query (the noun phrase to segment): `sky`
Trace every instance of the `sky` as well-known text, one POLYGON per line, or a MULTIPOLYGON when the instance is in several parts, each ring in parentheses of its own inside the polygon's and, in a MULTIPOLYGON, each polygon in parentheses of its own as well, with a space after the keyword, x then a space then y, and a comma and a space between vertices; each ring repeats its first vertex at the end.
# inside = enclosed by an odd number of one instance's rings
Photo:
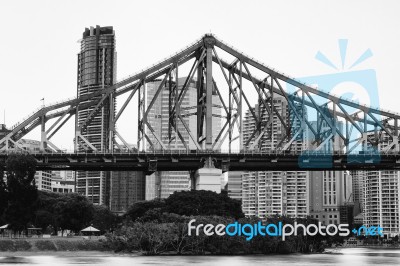
MULTIPOLYGON (((79 41, 85 28, 97 25, 115 27, 118 58, 117 69, 117 79, 121 79, 173 53, 207 33, 212 33, 221 39, 260 61, 294 77, 303 77, 328 74, 343 73, 369 48, 371 56, 350 70, 375 70, 380 106, 400 113, 400 93, 397 82, 397 73, 400 69, 400 30, 399 1, 344 0, 326 1, 269 1, 205 0, 201 1, 181 0, 158 1, 154 0, 144 1, 101 0, 91 1, 8 1, 0 0, 1 41, 0 46, 0 123, 5 122, 7 126, 13 125, 42 105, 42 97, 45 104, 62 100, 76 95, 77 54, 80 48, 79 41), (347 39, 347 53, 343 68, 338 43, 340 39, 347 39), (324 54, 337 69, 331 67, 315 59, 318 52, 324 54)), ((72 149, 73 125, 73 120, 53 139, 61 148, 72 149)), ((34 132, 30 138, 36 138, 39 134, 34 132)))

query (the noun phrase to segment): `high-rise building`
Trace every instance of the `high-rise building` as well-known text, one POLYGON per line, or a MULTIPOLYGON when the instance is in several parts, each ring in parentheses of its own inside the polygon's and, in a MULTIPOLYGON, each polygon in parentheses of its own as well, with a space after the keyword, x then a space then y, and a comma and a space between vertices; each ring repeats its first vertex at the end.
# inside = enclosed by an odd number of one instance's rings
MULTIPOLYGON (((50 171, 36 171, 35 176, 35 182, 38 190, 47 191, 51 192, 52 190, 52 172, 50 171)), ((39 152, 40 150, 40 141, 25 139, 21 139, 18 141, 18 145, 24 149, 30 152, 39 152)))
MULTIPOLYGON (((111 86, 116 82, 116 56, 115 33, 112 27, 104 27, 96 26, 96 28, 85 29, 81 43, 81 50, 78 56, 78 96, 86 95, 111 86)), ((128 207, 137 201, 145 199, 144 193, 145 189, 145 178, 142 172, 125 171, 121 172, 87 171, 77 171, 76 182, 76 192, 86 196, 95 204, 101 204, 109 206, 110 210, 117 212, 122 212, 126 211, 128 207)), ((110 96, 104 101, 102 106, 99 110, 90 120, 90 125, 76 132, 75 141, 77 150, 82 151, 86 149, 88 144, 86 143, 85 139, 98 150, 103 151, 113 150, 114 133, 110 128, 110 121, 115 115, 116 102, 114 98, 110 96)), ((76 127, 82 124, 92 112, 92 108, 79 109, 76 121, 76 127)))
MULTIPOLYGON (((390 237, 393 237, 400 234, 400 175, 399 171, 393 170, 382 170, 380 171, 369 171, 361 172, 360 175, 363 175, 363 185, 362 196, 363 224, 366 226, 375 226, 380 225, 383 229, 383 234, 390 237)), ((383 131, 381 138, 380 149, 383 150, 390 144, 390 137, 383 131)), ((373 131, 370 134, 371 139, 374 139, 375 135, 373 131)))
MULTIPOLYGON (((358 171, 352 171, 353 181, 353 193, 355 205, 354 207, 355 219, 357 219, 357 223, 367 226, 381 226, 383 229, 383 234, 387 236, 392 237, 400 234, 400 216, 399 212, 400 206, 400 175, 398 171, 392 170, 370 171, 356 170, 358 171)), ((379 148, 382 150, 386 148, 390 142, 389 136, 384 132, 382 132, 379 148)), ((370 132, 369 136, 372 140, 376 137, 375 132, 370 132)), ((371 148, 371 145, 368 141, 367 148, 371 148)))
MULTIPOLYGON (((78 65, 77 96, 80 97, 113 85, 115 83, 116 73, 115 33, 112 27, 103 27, 97 26, 85 29, 81 42, 81 49, 78 55, 78 65)), ((110 120, 115 114, 115 99, 111 97, 105 100, 103 105, 96 114, 92 117, 90 125, 78 129, 87 118, 95 107, 85 108, 79 108, 76 118, 75 150, 80 151, 94 148, 101 151, 112 150, 111 144, 113 136, 109 126, 110 120), (88 147, 88 142, 94 147, 88 147)), ((81 194, 87 196, 89 200, 95 204, 109 204, 109 192, 110 172, 96 171, 77 171, 76 182, 76 192, 81 194)))
POLYGON ((364 182, 366 178, 368 172, 363 170, 359 170, 357 171, 351 171, 352 181, 352 188, 354 204, 354 215, 359 215, 357 214, 363 213, 364 198, 363 194, 364 182))
POLYGON ((145 191, 146 177, 144 172, 125 171, 120 171, 118 172, 113 172, 111 180, 110 203, 110 211, 116 212, 123 213, 127 211, 130 206, 139 201, 145 200, 145 191))
MULTIPOLYGON (((304 171, 264 171, 260 172, 245 172, 242 176, 243 195, 242 206, 245 215, 252 216, 254 215, 263 218, 277 214, 292 217, 304 217, 308 215, 308 194, 307 190, 308 186, 308 173, 304 171)), ((274 151, 285 135, 285 129, 278 116, 274 113, 272 117, 272 122, 270 126, 254 147, 262 151, 274 151)), ((288 103, 283 96, 276 96, 274 99, 274 107, 281 115, 288 125, 295 129, 301 124, 289 111, 288 103)), ((245 115, 244 124, 243 139, 246 144, 256 126, 255 119, 249 109, 245 115)), ((301 151, 306 144, 303 140, 303 134, 299 134, 290 147, 291 151, 301 151)), ((262 110, 257 104, 253 110, 262 120, 266 125, 270 116, 266 110, 262 110)), ((299 112, 305 112, 301 106, 297 106, 299 112)), ((248 148, 254 143, 254 139, 248 143, 248 148)), ((256 134, 255 138, 259 137, 256 134)))
MULTIPOLYGON (((149 130, 146 133, 153 144, 155 150, 161 150, 162 148, 154 135, 156 135, 169 150, 186 150, 185 146, 180 139, 175 139, 169 144, 169 104, 170 94, 168 86, 164 86, 149 112, 148 121, 154 131, 153 135, 149 130)), ((147 178, 146 187, 146 200, 157 198, 166 198, 175 191, 190 190, 192 186, 190 174, 188 171, 160 171, 153 174, 147 178)), ((181 103, 181 112, 183 119, 195 139, 197 129, 197 116, 191 114, 197 111, 197 95, 196 80, 189 81, 187 91, 181 103)), ((176 123, 182 138, 190 150, 196 150, 196 146, 194 141, 187 131, 183 123, 180 121, 176 123)), ((212 119, 213 127, 213 139, 216 138, 221 128, 221 109, 218 107, 213 107, 213 114, 215 114, 212 119)), ((146 101, 148 105, 154 97, 161 81, 154 81, 146 84, 147 97, 146 101)), ((221 106, 220 98, 216 94, 212 96, 213 105, 217 106, 221 106)), ((186 76, 178 79, 178 89, 181 90, 186 79, 186 76)), ((150 150, 151 146, 148 141, 145 149, 150 150)))
POLYGON ((238 199, 238 200, 242 201, 242 178, 243 172, 239 171, 229 171, 228 174, 228 182, 227 184, 228 196, 234 199, 238 199))
POLYGON ((52 171, 52 182, 51 180, 52 187, 52 191, 58 193, 74 193, 75 191, 75 172, 71 171, 52 171))
MULTIPOLYGON (((313 171, 309 173, 309 194, 310 216, 317 219, 324 224, 352 223, 353 211, 352 177, 348 172, 342 171, 313 171)), ((330 152, 334 149, 342 146, 343 142, 337 134, 333 138, 334 142, 326 142, 320 149, 320 151, 330 152)), ((309 122, 315 131, 325 132, 329 132, 330 128, 325 120, 309 122)), ((314 139, 312 134, 309 130, 307 140, 311 147, 314 139)), ((343 123, 339 121, 335 122, 341 133, 343 130, 343 123)))
POLYGON ((375 226, 380 225, 383 229, 383 234, 392 237, 400 234, 400 221, 399 217, 400 195, 400 176, 398 171, 368 171, 364 181, 363 194, 363 224, 366 226, 375 226))
POLYGON ((314 171, 309 173, 309 192, 310 216, 319 220, 324 224, 338 224, 342 221, 348 221, 348 216, 344 214, 345 208, 349 208, 353 203, 351 190, 352 186, 351 181, 351 175, 343 171, 314 171), (341 217, 341 208, 344 217, 341 217))

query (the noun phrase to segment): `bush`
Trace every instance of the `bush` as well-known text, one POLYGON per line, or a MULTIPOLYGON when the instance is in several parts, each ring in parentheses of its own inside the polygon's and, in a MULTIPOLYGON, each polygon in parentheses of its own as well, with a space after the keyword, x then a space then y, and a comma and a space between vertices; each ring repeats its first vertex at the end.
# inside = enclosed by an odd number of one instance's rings
POLYGON ((31 243, 27 242, 29 241, 23 240, 17 240, 15 241, 14 242, 14 246, 16 251, 26 251, 31 249, 32 247, 31 243))
POLYGON ((78 250, 91 251, 102 251, 106 250, 106 249, 104 245, 101 241, 87 240, 83 240, 81 241, 77 241, 76 243, 76 247, 78 250))
POLYGON ((77 249, 77 245, 75 244, 75 240, 74 242, 66 240, 56 240, 55 242, 58 251, 76 251, 77 249))
POLYGON ((49 240, 40 240, 42 241, 37 241, 36 244, 37 249, 41 251, 48 250, 56 251, 57 249, 53 242, 49 240))
POLYGON ((0 240, 0 251, 12 251, 16 250, 14 248, 13 241, 11 240, 0 240))

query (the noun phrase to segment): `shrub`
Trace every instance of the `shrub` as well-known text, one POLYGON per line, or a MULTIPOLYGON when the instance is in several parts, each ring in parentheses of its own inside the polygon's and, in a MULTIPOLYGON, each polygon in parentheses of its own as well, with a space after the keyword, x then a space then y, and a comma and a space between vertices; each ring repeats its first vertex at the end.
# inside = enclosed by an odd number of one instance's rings
POLYGON ((11 240, 0 240, 0 251, 14 251, 15 249, 13 243, 13 241, 11 240))
POLYGON ((14 242, 14 246, 16 251, 25 251, 30 250, 32 246, 31 243, 25 240, 17 240, 15 241, 14 242))
POLYGON ((42 241, 37 241, 36 244, 37 249, 42 251, 47 250, 51 250, 56 251, 57 249, 53 242, 49 240, 40 240, 42 241))
POLYGON ((56 240, 55 242, 58 251, 76 251, 78 249, 76 244, 74 240, 74 242, 66 240, 56 240))

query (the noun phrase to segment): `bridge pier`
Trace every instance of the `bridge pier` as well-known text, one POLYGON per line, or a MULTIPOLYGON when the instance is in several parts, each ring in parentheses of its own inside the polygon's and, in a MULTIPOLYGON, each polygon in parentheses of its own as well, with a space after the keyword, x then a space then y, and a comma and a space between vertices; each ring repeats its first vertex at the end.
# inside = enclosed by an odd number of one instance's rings
POLYGON ((208 190, 213 191, 217 193, 221 193, 221 180, 222 170, 214 167, 211 156, 206 161, 205 165, 204 167, 199 169, 192 174, 191 183, 192 181, 192 189, 199 190, 208 190))

